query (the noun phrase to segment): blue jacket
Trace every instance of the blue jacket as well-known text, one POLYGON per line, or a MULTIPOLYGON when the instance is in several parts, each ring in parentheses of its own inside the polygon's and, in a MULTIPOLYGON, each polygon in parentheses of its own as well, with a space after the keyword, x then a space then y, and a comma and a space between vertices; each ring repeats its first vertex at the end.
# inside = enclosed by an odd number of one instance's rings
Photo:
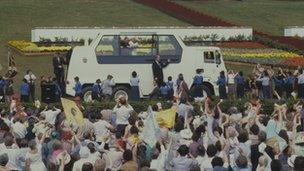
POLYGON ((82 86, 80 82, 78 82, 74 85, 76 86, 72 89, 74 89, 76 94, 81 94, 82 92, 82 86))
POLYGON ((245 84, 245 80, 243 76, 237 75, 236 75, 234 79, 236 84, 239 84, 244 85, 245 84))
POLYGON ((285 81, 286 85, 293 85, 295 80, 296 79, 292 76, 288 76, 285 81))
POLYGON ((92 93, 99 94, 101 91, 101 86, 100 86, 97 84, 95 82, 92 88, 92 93))
POLYGON ((165 86, 161 86, 160 89, 161 96, 162 95, 167 95, 170 89, 166 84, 165 86))
POLYGON ((283 86, 284 84, 284 80, 282 79, 278 79, 277 77, 273 77, 274 79, 275 86, 283 86))
POLYGON ((226 78, 224 77, 218 77, 217 84, 217 85, 221 86, 225 86, 226 84, 226 78))
POLYGON ((193 84, 196 85, 202 85, 203 83, 203 76, 201 75, 195 75, 195 77, 193 79, 193 84))
POLYGON ((25 83, 22 83, 20 90, 21 91, 21 95, 29 95, 30 91, 30 89, 29 84, 25 83))

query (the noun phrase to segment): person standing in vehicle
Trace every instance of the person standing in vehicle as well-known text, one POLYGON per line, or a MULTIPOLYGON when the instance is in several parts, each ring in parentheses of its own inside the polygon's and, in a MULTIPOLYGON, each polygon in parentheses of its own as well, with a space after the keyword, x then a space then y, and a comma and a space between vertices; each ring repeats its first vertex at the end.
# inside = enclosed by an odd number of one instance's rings
POLYGON ((156 55, 154 60, 152 64, 153 77, 156 81, 159 88, 163 82, 164 77, 163 72, 163 68, 164 68, 169 64, 170 60, 168 58, 167 62, 163 63, 161 60, 160 56, 158 55, 156 55))
POLYGON ((113 86, 115 86, 115 83, 112 75, 108 75, 106 81, 105 79, 102 83, 102 92, 105 97, 106 100, 110 100, 111 97, 113 93, 113 86))
POLYGON ((35 83, 36 77, 29 68, 29 70, 28 71, 27 69, 26 76, 25 74, 24 79, 26 79, 28 84, 29 84, 30 90, 30 99, 33 103, 35 99, 35 83))
POLYGON ((137 71, 133 71, 132 73, 132 77, 130 78, 131 92, 131 96, 130 100, 135 101, 139 101, 140 98, 139 85, 140 80, 136 72, 137 71))
POLYGON ((55 54, 55 57, 53 59, 53 63, 54 73, 58 82, 60 85, 64 83, 64 62, 63 58, 60 57, 59 54, 55 54))

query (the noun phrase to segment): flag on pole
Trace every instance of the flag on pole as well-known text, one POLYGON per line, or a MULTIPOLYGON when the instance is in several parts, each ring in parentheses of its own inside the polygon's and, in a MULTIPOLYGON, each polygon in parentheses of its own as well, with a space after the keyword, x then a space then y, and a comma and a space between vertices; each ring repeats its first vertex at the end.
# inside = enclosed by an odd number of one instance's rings
POLYGON ((150 106, 149 107, 147 113, 148 113, 148 117, 146 118, 144 123, 144 127, 140 136, 140 140, 141 139, 145 142, 151 147, 153 147, 156 143, 159 138, 160 133, 160 129, 158 125, 155 120, 154 115, 150 106))
POLYGON ((175 122, 175 120, 177 109, 176 107, 172 107, 172 108, 167 110, 161 111, 156 113, 155 118, 160 127, 172 128, 174 126, 175 122))
POLYGON ((69 124, 70 123, 76 123, 82 126, 83 122, 83 115, 82 113, 74 101, 63 98, 61 98, 61 102, 63 107, 66 118, 69 124))

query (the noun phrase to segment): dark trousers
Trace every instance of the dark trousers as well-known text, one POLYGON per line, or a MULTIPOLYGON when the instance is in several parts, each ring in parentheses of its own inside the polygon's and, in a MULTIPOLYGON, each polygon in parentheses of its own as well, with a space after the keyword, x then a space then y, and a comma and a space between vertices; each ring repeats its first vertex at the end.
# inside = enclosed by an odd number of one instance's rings
POLYGON ((236 88, 237 94, 237 98, 243 98, 244 96, 244 85, 242 84, 237 84, 236 88))
POLYGON ((30 90, 30 94, 29 94, 31 102, 34 102, 35 100, 35 84, 30 84, 29 86, 30 90))
POLYGON ((140 97, 139 86, 132 86, 131 89, 131 96, 130 100, 133 101, 139 101, 140 99, 140 97))
POLYGON ((280 97, 282 97, 284 90, 284 89, 283 85, 276 85, 275 88, 276 93, 277 92, 280 97))
POLYGON ((304 99, 304 84, 298 84, 298 98, 304 99))
POLYGON ((194 85, 194 97, 203 97, 204 96, 203 93, 203 86, 201 85, 194 85))
POLYGON ((227 99, 227 97, 226 86, 224 85, 219 85, 219 93, 220 99, 227 99))
POLYGON ((64 70, 59 68, 55 69, 54 67, 54 71, 56 79, 58 83, 59 84, 65 83, 64 82, 64 70))
POLYGON ((286 97, 289 98, 291 97, 291 94, 293 90, 293 85, 291 84, 287 84, 286 87, 286 97))
POLYGON ((125 131, 125 129, 127 125, 123 124, 118 124, 116 128, 116 131, 121 133, 122 137, 124 135, 125 131))
POLYGON ((29 102, 29 95, 21 95, 21 102, 29 102))
POLYGON ((263 98, 266 99, 270 99, 270 86, 269 85, 267 86, 262 86, 263 98))

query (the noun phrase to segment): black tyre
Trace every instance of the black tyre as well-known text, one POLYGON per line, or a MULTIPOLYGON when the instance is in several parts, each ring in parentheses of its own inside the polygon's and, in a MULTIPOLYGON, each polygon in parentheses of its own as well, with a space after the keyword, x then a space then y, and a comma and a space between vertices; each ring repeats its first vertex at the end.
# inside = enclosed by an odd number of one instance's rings
POLYGON ((206 96, 212 96, 213 94, 212 90, 207 86, 205 85, 202 86, 203 90, 203 95, 206 96))

